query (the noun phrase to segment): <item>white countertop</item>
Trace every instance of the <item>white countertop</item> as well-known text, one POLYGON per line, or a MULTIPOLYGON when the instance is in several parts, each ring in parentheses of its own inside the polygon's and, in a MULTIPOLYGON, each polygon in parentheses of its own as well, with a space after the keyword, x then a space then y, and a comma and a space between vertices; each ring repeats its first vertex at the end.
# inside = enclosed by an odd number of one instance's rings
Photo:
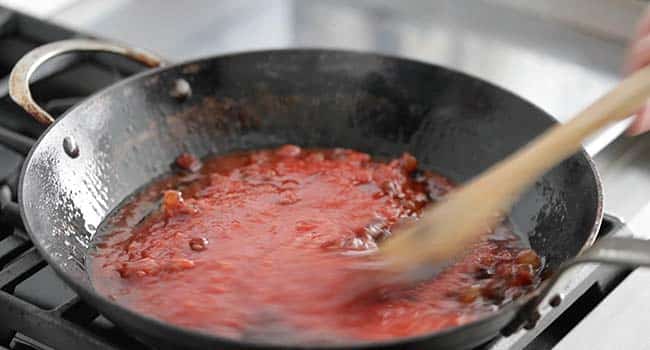
POLYGON ((650 349, 650 269, 639 269, 630 274, 592 313, 574 328, 554 349, 561 350, 587 349, 592 350, 632 349, 637 350, 650 349))

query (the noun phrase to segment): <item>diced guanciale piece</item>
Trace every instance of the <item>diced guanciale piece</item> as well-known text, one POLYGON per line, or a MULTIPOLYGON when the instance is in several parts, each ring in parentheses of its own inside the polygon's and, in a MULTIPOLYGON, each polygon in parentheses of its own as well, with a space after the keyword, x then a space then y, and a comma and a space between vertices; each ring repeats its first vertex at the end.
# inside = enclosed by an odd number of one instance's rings
POLYGON ((410 172, 415 171, 417 167, 417 161, 415 157, 408 153, 404 153, 400 159, 400 162, 402 166, 405 171, 410 172))
POLYGON ((511 279, 514 274, 516 274, 514 270, 516 266, 511 263, 507 262, 506 262, 496 266, 495 271, 495 275, 499 278, 505 280, 511 279))
POLYGON ((175 161, 176 165, 180 168, 188 171, 195 172, 201 169, 202 165, 201 161, 193 155, 189 153, 183 153, 177 157, 175 161))
POLYGON ((525 249, 527 250, 523 250, 517 254, 515 260, 517 264, 524 264, 532 266, 534 268, 539 268, 541 264, 541 260, 539 256, 532 250, 530 249, 525 249))
POLYGON ((282 205, 287 205, 294 204, 300 201, 300 199, 297 194, 293 191, 289 190, 285 191, 284 191, 279 194, 279 203, 282 205))
POLYGON ((301 154, 301 148, 295 145, 285 145, 276 150, 276 154, 280 156, 287 157, 295 157, 301 154))
POLYGON ((505 295, 506 287, 504 281, 499 279, 492 279, 487 282, 481 289, 481 295, 485 298, 491 300, 495 302, 499 302, 504 299, 505 295))
POLYGON ((168 190, 163 193, 162 206, 163 213, 166 217, 170 217, 175 215, 181 212, 185 205, 181 192, 173 190, 168 190))
POLYGON ((172 272, 176 272, 188 269, 194 267, 194 261, 188 259, 182 258, 173 258, 165 262, 164 267, 165 271, 172 272))
POLYGON ((149 275, 153 275, 157 274, 160 270, 160 264, 155 260, 151 258, 144 258, 139 260, 122 263, 121 265, 117 270, 122 278, 143 277, 149 275))
POLYGON ((535 273, 532 266, 528 264, 524 265, 518 265, 514 270, 514 275, 510 282, 511 286, 524 286, 529 285, 533 283, 535 277, 535 273))
POLYGON ((463 303, 468 304, 475 302, 480 296, 481 298, 481 291, 480 287, 476 286, 472 286, 462 291, 459 295, 459 301, 463 303))
POLYGON ((206 238, 202 237, 196 237, 191 239, 190 238, 189 245, 191 250, 199 252, 199 251, 203 251, 207 249, 208 241, 206 238))

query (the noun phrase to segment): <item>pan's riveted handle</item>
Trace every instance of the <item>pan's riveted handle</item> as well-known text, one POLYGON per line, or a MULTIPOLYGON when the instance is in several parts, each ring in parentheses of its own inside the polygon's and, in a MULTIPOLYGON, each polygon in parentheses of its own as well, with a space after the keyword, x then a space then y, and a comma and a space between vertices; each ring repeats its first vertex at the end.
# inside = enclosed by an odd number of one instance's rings
POLYGON ((164 61, 160 58, 153 54, 140 50, 114 43, 89 39, 69 39, 51 43, 35 48, 20 59, 13 68, 10 74, 9 83, 9 93, 12 99, 39 122, 48 125, 54 122, 54 118, 33 100, 29 86, 30 80, 35 71, 44 63, 52 58, 63 54, 75 52, 104 52, 122 55, 150 67, 158 67, 164 65, 164 61))
POLYGON ((597 242, 589 249, 571 261, 570 265, 593 262, 621 265, 632 267, 650 267, 650 240, 645 240, 628 237, 612 237, 610 238, 605 238, 597 242))
MULTIPOLYGON (((598 263, 622 266, 630 268, 643 267, 650 267, 650 240, 628 237, 604 237, 573 259, 566 262, 557 269, 549 280, 545 281, 537 293, 536 296, 520 309, 515 318, 502 332, 505 336, 511 334, 517 330, 522 326, 526 328, 534 327, 538 317, 539 313, 538 309, 541 303, 550 292, 563 273, 575 266, 587 263, 598 263)), ((558 305, 562 301, 558 299, 557 301, 558 305)))

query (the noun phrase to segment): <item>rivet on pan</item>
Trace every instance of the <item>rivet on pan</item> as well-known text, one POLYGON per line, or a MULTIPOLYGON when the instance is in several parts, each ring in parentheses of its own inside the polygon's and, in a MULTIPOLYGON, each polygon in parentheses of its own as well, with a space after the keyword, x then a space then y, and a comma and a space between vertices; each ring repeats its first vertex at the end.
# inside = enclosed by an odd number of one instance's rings
POLYGON ((552 296, 549 301, 549 305, 552 307, 556 307, 560 305, 563 299, 562 295, 558 294, 556 294, 552 296))
POLYGON ((69 136, 68 136, 63 139, 63 148, 66 154, 72 158, 77 158, 79 155, 79 149, 77 144, 73 137, 69 136))
POLYGON ((192 93, 190 85, 185 79, 176 79, 173 83, 173 85, 170 91, 170 95, 180 101, 187 99, 192 93))
POLYGON ((528 320, 527 321, 524 325, 523 328, 527 330, 530 330, 534 328, 541 317, 540 313, 536 310, 535 310, 531 312, 531 313, 528 320))

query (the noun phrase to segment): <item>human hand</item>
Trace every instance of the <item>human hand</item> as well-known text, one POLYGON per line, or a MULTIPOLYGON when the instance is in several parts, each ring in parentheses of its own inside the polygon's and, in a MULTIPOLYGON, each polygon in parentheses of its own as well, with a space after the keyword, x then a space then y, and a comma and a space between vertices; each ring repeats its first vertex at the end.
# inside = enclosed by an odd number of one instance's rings
MULTIPOLYGON (((639 69, 644 67, 650 63, 650 7, 648 7, 643 16, 637 25, 636 32, 629 46, 624 68, 626 74, 630 74, 639 69)), ((628 135, 635 136, 650 130, 650 100, 646 105, 637 112, 633 121, 627 130, 628 135)))

